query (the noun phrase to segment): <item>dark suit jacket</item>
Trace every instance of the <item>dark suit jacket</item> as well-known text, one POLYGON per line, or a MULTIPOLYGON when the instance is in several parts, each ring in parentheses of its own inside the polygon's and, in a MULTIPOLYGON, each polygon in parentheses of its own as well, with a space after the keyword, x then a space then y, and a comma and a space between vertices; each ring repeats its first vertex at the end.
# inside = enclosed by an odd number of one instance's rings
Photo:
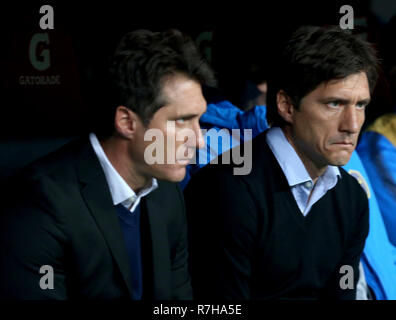
MULTIPOLYGON (((102 168, 88 140, 84 139, 72 142, 30 166, 11 184, 6 184, 7 196, 4 200, 8 203, 1 216, 0 297, 7 299, 109 299, 130 298, 131 288, 130 273, 128 259, 118 218, 102 168), (54 289, 40 289, 40 279, 49 273, 40 273, 40 268, 45 265, 52 266, 54 273, 54 289)), ((189 275, 187 268, 187 253, 186 223, 183 196, 176 184, 158 180, 159 187, 141 200, 141 226, 143 269, 143 299, 188 299, 192 298, 189 275)))

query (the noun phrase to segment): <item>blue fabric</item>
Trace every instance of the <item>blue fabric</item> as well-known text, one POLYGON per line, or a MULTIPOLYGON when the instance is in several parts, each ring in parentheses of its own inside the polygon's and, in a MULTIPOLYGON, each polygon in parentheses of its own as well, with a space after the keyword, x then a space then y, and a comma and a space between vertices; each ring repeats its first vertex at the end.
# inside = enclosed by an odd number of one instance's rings
POLYGON ((207 110, 200 119, 201 129, 208 130, 204 135, 206 147, 197 151, 196 163, 188 165, 186 169, 186 176, 180 183, 180 187, 184 189, 192 175, 219 155, 232 148, 244 141, 253 138, 268 128, 266 117, 266 106, 257 106, 247 111, 243 111, 228 101, 224 100, 216 103, 208 103, 207 110), (219 130, 223 130, 230 142, 228 143, 221 143, 221 140, 213 146, 212 142, 217 142, 219 130), (231 134, 233 129, 239 130, 240 134, 239 139, 231 134), (251 136, 245 137, 245 129, 251 129, 251 136))
POLYGON ((368 175, 373 186, 374 192, 377 198, 390 241, 396 248, 396 147, 384 136, 378 133, 368 131, 363 134, 358 147, 357 150, 363 162, 368 175))
POLYGON ((130 265, 131 274, 132 300, 141 300, 142 296, 143 288, 142 263, 141 251, 140 232, 140 203, 136 208, 134 212, 132 213, 121 204, 115 206, 124 238, 128 256, 130 265))
POLYGON ((367 284, 372 288, 377 300, 392 300, 396 299, 396 250, 389 240, 379 206, 376 197, 373 191, 374 181, 370 180, 368 175, 357 152, 354 151, 349 162, 343 168, 349 173, 357 179, 365 191, 369 198, 369 208, 370 212, 369 225, 369 232, 361 260, 364 269, 367 284))
POLYGON ((209 103, 207 106, 207 110, 201 117, 200 121, 203 128, 211 128, 215 127, 219 128, 236 129, 253 129, 252 136, 254 137, 269 127, 268 126, 266 118, 266 106, 257 106, 247 111, 243 111, 228 101, 224 100, 217 103, 209 103))

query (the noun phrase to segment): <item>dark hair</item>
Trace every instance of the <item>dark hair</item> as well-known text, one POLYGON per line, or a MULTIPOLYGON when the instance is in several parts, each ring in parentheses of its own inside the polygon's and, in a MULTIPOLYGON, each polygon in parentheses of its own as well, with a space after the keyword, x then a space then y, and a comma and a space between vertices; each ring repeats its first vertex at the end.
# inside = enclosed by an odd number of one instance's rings
POLYGON ((215 86, 216 82, 212 69, 202 57, 191 38, 175 29, 170 29, 162 32, 154 32, 147 30, 137 30, 124 35, 110 61, 110 75, 109 93, 111 97, 107 112, 108 126, 102 127, 101 136, 110 135, 114 130, 114 115, 117 107, 123 105, 134 111, 140 117, 144 124, 148 125, 154 113, 166 103, 162 98, 162 86, 165 79, 170 75, 181 74, 204 85, 215 86))
POLYGON ((345 30, 333 26, 329 27, 304 26, 295 31, 287 42, 273 71, 268 81, 268 94, 267 98, 268 112, 268 120, 272 125, 281 126, 286 123, 278 113, 276 98, 279 90, 283 90, 289 97, 294 106, 298 108, 302 98, 311 92, 322 83, 335 79, 341 79, 356 73, 365 72, 369 83, 370 93, 374 89, 378 76, 378 61, 375 50, 369 43, 345 30))

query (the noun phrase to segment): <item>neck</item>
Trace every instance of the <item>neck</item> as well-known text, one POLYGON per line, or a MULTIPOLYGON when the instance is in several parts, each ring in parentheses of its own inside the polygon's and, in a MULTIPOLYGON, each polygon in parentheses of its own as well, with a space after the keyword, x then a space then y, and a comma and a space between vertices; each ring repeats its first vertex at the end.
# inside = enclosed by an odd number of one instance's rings
POLYGON ((325 164, 321 165, 316 162, 310 157, 309 157, 308 153, 303 150, 299 148, 298 144, 294 138, 292 132, 291 127, 287 126, 286 126, 282 128, 282 130, 286 138, 291 145, 292 146, 303 163, 307 171, 314 183, 316 183, 317 179, 322 175, 323 175, 327 168, 327 164, 325 164))
POLYGON ((148 183, 149 179, 143 175, 138 173, 138 171, 129 157, 128 148, 129 141, 127 140, 112 136, 112 137, 105 139, 107 140, 99 141, 108 159, 115 169, 126 182, 132 190, 136 193, 141 189, 148 183))

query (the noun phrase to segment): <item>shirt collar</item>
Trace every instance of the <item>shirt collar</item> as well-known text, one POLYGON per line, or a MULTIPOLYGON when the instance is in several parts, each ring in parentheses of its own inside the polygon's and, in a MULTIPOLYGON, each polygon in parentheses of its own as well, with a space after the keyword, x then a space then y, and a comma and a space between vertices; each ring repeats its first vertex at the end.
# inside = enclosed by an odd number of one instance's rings
MULTIPOLYGON (((266 138, 268 144, 279 164, 287 180, 290 187, 304 183, 308 181, 313 182, 302 161, 294 149, 285 136, 281 128, 277 127, 273 127, 268 130, 266 138)), ((339 168, 335 166, 329 166, 322 176, 327 180, 337 181, 337 177, 341 176, 339 168)))
POLYGON ((110 191, 114 206, 115 205, 122 204, 133 212, 140 201, 140 198, 148 194, 154 190, 158 187, 158 181, 153 177, 148 186, 144 187, 137 195, 130 187, 113 166, 107 157, 95 134, 90 132, 89 138, 92 146, 96 154, 103 169, 110 191), (133 204, 132 208, 129 207, 133 204))

